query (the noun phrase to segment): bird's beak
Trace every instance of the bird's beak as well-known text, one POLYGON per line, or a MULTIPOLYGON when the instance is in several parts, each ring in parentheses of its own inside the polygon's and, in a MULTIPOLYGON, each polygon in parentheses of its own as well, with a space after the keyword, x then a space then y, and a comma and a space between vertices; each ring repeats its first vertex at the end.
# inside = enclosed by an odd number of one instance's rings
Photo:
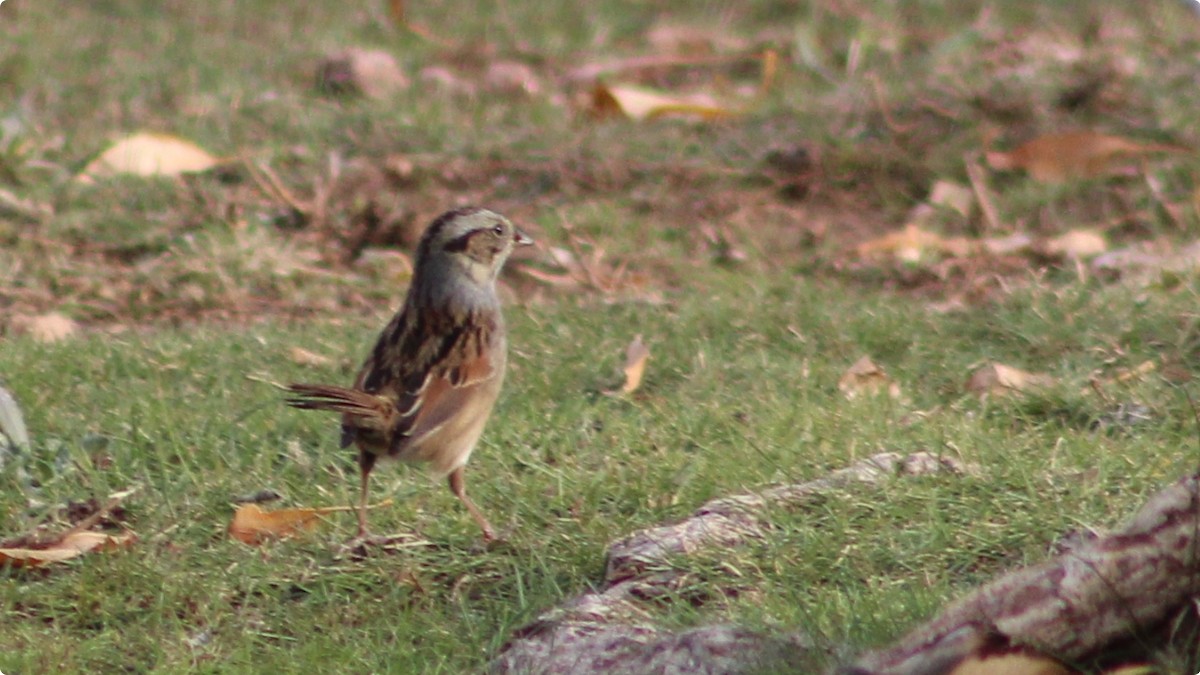
POLYGON ((533 239, 522 231, 518 229, 515 231, 514 244, 517 246, 529 246, 535 243, 533 239))

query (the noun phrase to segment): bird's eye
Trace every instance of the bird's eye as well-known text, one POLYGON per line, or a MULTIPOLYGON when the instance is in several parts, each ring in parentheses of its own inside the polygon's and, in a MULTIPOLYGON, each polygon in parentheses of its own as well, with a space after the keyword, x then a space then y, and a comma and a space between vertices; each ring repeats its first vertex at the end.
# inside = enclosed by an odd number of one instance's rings
POLYGON ((503 224, 496 224, 492 229, 493 234, 499 237, 504 235, 505 232, 503 224))

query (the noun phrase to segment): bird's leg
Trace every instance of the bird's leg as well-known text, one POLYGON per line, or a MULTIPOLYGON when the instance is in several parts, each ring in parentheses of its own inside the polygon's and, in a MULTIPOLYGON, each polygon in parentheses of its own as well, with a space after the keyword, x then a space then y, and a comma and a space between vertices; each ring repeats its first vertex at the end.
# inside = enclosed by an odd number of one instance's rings
POLYGON ((460 466, 452 471, 448 477, 449 488, 452 492, 465 506, 478 525, 482 528, 485 540, 491 541, 496 538, 493 528, 468 496, 466 492, 464 473, 464 467, 460 466))
POLYGON ((361 475, 360 493, 357 511, 359 525, 357 539, 365 541, 368 537, 367 517, 368 497, 369 476, 377 458, 374 454, 361 449, 358 459, 361 475))

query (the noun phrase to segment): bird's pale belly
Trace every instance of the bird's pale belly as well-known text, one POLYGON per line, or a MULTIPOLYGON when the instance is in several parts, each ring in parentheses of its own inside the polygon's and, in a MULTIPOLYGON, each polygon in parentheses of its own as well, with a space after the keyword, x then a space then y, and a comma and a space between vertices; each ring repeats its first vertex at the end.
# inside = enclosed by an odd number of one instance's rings
POLYGON ((401 461, 417 463, 430 463, 433 471, 439 475, 444 475, 466 464, 483 431, 496 397, 476 398, 470 405, 471 410, 463 410, 452 416, 442 424, 418 438, 413 438, 399 448, 399 452, 390 456, 401 461))

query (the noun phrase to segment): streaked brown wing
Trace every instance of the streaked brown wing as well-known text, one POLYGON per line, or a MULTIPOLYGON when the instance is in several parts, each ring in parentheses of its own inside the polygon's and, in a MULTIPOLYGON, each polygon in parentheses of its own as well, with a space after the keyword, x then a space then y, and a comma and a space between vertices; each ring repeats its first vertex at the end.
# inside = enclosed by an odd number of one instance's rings
MULTIPOLYGON (((355 388, 394 399, 398 418, 391 432, 390 452, 399 452, 407 439, 421 437, 445 422, 452 413, 460 407, 473 386, 497 376, 498 370, 491 357, 493 340, 498 336, 498 318, 494 313, 469 315, 456 322, 447 313, 427 312, 411 317, 407 308, 385 328, 358 376, 355 388)), ((344 423, 343 437, 355 432, 344 423)))
POLYGON ((404 434, 393 437, 389 453, 396 454, 403 452, 406 445, 419 442, 449 422, 466 408, 482 404, 490 408, 494 398, 494 393, 489 396, 480 390, 485 388, 491 378, 484 380, 477 380, 465 385, 455 386, 445 375, 438 375, 430 378, 404 434))

